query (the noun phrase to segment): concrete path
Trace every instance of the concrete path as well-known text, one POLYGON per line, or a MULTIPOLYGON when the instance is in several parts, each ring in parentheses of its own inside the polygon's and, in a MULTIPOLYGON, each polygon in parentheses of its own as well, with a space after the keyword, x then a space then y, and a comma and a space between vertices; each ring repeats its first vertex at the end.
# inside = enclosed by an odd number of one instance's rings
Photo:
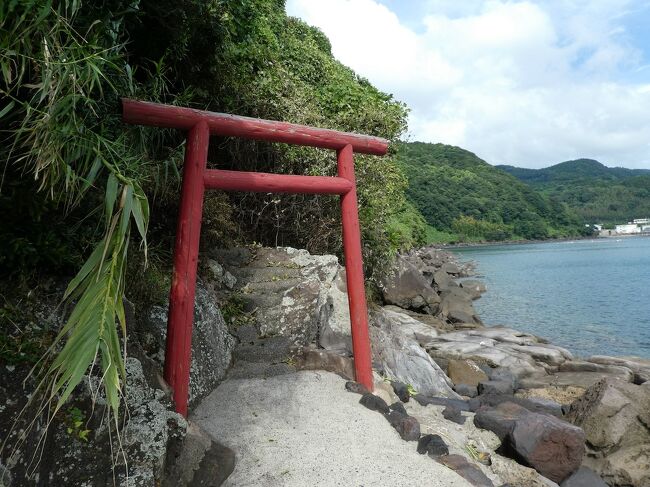
POLYGON ((417 454, 416 442, 404 442, 381 414, 367 409, 358 403, 360 396, 346 391, 344 387, 345 381, 337 375, 322 371, 305 371, 264 379, 226 380, 200 404, 191 417, 218 440, 234 450, 237 458, 235 470, 224 485, 237 487, 252 486, 268 487, 281 486, 309 487, 314 486, 422 486, 469 487, 468 483, 454 472, 426 456, 417 454))

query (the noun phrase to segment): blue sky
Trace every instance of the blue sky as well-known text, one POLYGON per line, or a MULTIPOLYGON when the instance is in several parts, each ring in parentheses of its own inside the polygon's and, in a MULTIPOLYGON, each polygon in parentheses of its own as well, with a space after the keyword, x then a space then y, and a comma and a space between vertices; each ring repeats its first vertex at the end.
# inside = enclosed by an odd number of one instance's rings
POLYGON ((578 157, 591 157, 611 166, 650 167, 650 0, 287 0, 287 11, 324 31, 331 40, 335 56, 381 89, 392 94, 411 108, 407 139, 454 144, 472 151, 492 164, 511 164, 526 167, 541 167, 578 157))

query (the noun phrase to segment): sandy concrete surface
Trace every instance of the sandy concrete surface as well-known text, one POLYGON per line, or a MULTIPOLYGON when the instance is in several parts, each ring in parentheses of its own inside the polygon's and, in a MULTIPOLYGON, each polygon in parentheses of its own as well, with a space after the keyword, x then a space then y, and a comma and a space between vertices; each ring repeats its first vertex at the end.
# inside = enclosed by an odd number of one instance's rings
POLYGON ((226 380, 197 407, 191 417, 219 441, 233 449, 237 457, 235 470, 226 482, 226 486, 294 486, 298 487, 321 486, 425 486, 466 487, 471 485, 455 473, 427 456, 416 453, 416 442, 404 442, 380 413, 369 410, 359 404, 360 395, 348 392, 344 388, 345 381, 335 374, 322 371, 305 371, 263 379, 226 380))

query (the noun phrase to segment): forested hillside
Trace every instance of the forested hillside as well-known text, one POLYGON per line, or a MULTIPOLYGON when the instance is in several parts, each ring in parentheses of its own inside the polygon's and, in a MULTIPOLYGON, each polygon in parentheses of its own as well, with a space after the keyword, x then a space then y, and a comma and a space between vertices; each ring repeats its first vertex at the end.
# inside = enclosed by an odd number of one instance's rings
POLYGON ((538 190, 547 196, 566 203, 585 223, 603 223, 608 224, 622 223, 637 218, 644 218, 650 216, 650 170, 640 169, 635 170, 617 167, 609 168, 597 161, 588 159, 580 159, 561 163, 542 169, 527 169, 510 166, 496 166, 538 190))
POLYGON ((463 240, 543 239, 553 237, 584 235, 586 230, 574 213, 556 198, 543 196, 529 186, 500 170, 495 168, 468 151, 449 145, 414 142, 400 145, 398 159, 409 179, 408 198, 422 214, 429 225, 440 231, 451 233, 463 240))

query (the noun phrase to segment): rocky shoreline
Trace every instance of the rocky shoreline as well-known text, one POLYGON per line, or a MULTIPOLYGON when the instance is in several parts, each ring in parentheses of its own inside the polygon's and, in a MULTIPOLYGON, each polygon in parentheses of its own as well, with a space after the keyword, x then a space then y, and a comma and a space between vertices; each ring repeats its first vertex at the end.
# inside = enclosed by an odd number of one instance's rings
MULTIPOLYGON (((499 485, 514 470, 530 480, 512 479, 512 486, 545 485, 599 485, 593 481, 597 477, 603 486, 650 486, 650 429, 646 411, 650 411, 650 360, 596 356, 579 361, 570 351, 539 337, 506 327, 484 327, 472 304, 487 288, 473 277, 476 271, 471 263, 462 263, 450 252, 431 247, 398 256, 392 273, 380 283, 382 304, 370 308, 373 366, 379 375, 375 395, 362 395, 362 404, 381 412, 404 439, 414 439, 426 426, 426 418, 436 417, 429 430, 462 418, 497 435, 497 446, 482 451, 498 465, 516 461, 521 468, 501 468, 495 484, 479 480, 474 485, 499 485), (413 412, 395 405, 395 397, 408 398, 403 388, 416 393, 413 412), (385 391, 382 380, 391 382, 394 390, 385 391), (616 408, 610 408, 615 396, 616 408)), ((241 341, 234 351, 235 363, 229 377, 256 377, 284 373, 282 356, 296 354, 296 368, 330 370, 352 379, 351 345, 343 269, 333 256, 312 256, 302 250, 270 249, 216 251, 212 254, 226 294, 238 292, 250 321, 232 331, 241 341), (266 360, 257 359, 263 347, 266 360)), ((457 470, 480 468, 488 476, 497 472, 469 458, 467 462, 441 457, 437 459, 457 470)))
MULTIPOLYGON (((339 386, 359 395, 360 404, 380 414, 404 441, 411 442, 413 455, 425 455, 464 478, 458 485, 527 487, 626 486, 650 486, 650 359, 596 356, 577 360, 570 351, 536 336, 506 327, 484 327, 472 304, 486 291, 470 263, 461 263, 450 252, 430 247, 398 256, 392 273, 380 284, 381 302, 371 306, 370 317, 375 389, 372 394, 353 382, 353 363, 344 269, 335 256, 317 256, 296 248, 250 248, 214 250, 203 258, 195 308, 190 394, 192 410, 203 410, 213 391, 236 389, 241 382, 287 376, 289 384, 300 371, 331 371, 350 381, 339 386)), ((129 312, 129 387, 126 400, 130 410, 122 439, 129 461, 128 474, 122 461, 113 471, 106 428, 90 407, 91 377, 74 406, 88 414, 89 439, 83 441, 71 434, 67 418, 57 419, 46 443, 48 458, 36 471, 36 483, 26 478, 37 434, 32 436, 18 454, 8 455, 18 436, 9 427, 28 397, 19 380, 28 370, 1 367, 0 391, 6 399, 0 410, 0 434, 9 439, 0 459, 0 485, 73 485, 98 486, 121 485, 221 485, 237 467, 237 458, 249 450, 221 444, 222 433, 217 429, 207 434, 192 413, 188 421, 171 411, 170 393, 161 378, 167 309, 156 305, 137 320, 129 312)), ((57 315, 54 307, 42 312, 57 315)))

